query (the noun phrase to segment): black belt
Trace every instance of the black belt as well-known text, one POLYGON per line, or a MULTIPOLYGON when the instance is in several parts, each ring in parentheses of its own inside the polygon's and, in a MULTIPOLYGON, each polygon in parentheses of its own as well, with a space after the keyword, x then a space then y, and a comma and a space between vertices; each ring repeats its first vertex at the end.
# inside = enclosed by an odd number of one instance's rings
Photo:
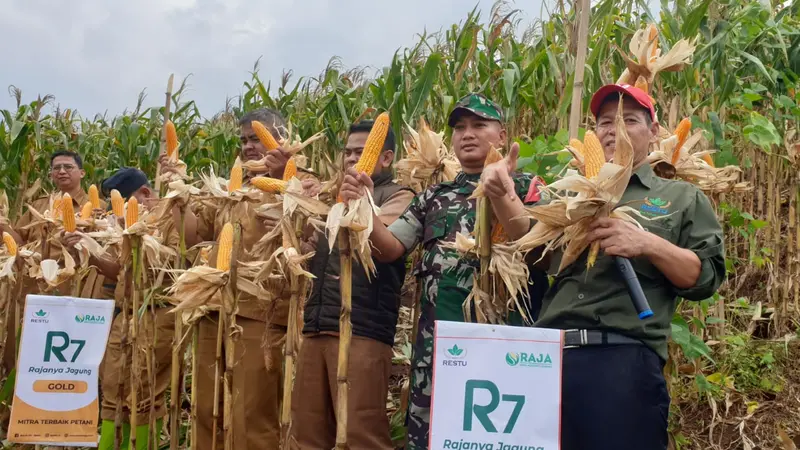
POLYGON ((611 332, 596 330, 581 330, 573 329, 565 331, 564 346, 565 349, 574 348, 585 346, 604 345, 644 345, 641 341, 611 332))

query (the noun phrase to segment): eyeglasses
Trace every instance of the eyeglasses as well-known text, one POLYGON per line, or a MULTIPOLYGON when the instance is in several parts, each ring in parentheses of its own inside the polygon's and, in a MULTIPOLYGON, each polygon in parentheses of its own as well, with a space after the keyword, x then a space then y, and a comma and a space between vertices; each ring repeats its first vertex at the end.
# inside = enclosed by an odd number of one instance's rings
POLYGON ((78 168, 77 167, 77 166, 70 164, 62 164, 58 165, 52 166, 51 170, 53 173, 57 173, 61 171, 62 169, 66 172, 71 172, 78 168))

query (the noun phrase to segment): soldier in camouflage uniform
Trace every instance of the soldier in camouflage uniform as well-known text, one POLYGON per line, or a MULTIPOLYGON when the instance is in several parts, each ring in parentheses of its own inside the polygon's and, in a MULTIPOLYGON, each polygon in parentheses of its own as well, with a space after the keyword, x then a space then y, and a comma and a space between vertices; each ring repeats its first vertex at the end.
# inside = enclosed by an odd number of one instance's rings
MULTIPOLYGON (((434 324, 436 320, 465 322, 462 305, 472 289, 473 273, 480 267, 478 258, 461 258, 454 249, 446 248, 442 243, 455 241, 456 233, 470 234, 474 231, 476 216, 476 201, 469 200, 484 169, 484 162, 491 146, 500 148, 507 142, 502 110, 492 102, 479 94, 471 94, 461 99, 450 114, 448 124, 453 130, 452 146, 463 168, 453 181, 435 185, 415 197, 406 212, 388 228, 382 227, 377 219, 371 239, 376 249, 372 255, 379 260, 394 260, 405 255, 421 243, 424 249, 419 268, 419 276, 422 284, 421 313, 412 362, 410 400, 408 424, 409 432, 408 450, 428 449, 432 378, 434 324)), ((527 174, 512 173, 517 203, 535 203, 538 199, 538 183, 527 174)), ((342 186, 342 194, 345 199, 360 197, 365 186, 368 190, 372 185, 365 175, 349 171, 342 186)))

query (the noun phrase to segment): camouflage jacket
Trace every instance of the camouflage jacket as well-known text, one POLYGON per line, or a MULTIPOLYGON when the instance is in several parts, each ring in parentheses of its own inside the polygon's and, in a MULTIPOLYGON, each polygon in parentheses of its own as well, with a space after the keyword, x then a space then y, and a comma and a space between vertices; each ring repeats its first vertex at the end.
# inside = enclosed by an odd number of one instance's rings
MULTIPOLYGON (((452 182, 444 182, 431 187, 414 198, 405 213, 388 228, 410 253, 420 242, 424 249, 418 269, 418 280, 422 283, 421 310, 418 334, 415 339, 413 367, 430 367, 432 360, 432 339, 435 320, 465 321, 461 306, 472 290, 474 270, 479 269, 479 258, 461 258, 455 249, 447 248, 441 244, 455 241, 457 232, 469 236, 474 230, 476 218, 476 200, 469 200, 480 178, 480 174, 468 174, 461 172, 452 182)), ((529 174, 513 174, 517 195, 528 205, 538 200, 538 184, 529 174)))

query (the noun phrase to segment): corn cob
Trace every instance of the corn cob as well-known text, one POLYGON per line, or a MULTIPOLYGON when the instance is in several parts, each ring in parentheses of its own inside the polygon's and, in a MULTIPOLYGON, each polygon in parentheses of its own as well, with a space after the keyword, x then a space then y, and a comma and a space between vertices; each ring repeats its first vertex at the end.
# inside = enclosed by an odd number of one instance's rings
POLYGON ((673 151, 672 159, 671 163, 674 167, 677 163, 680 155, 680 151, 687 139, 691 128, 691 121, 687 118, 683 118, 677 127, 674 133, 677 137, 677 142, 673 151))
POLYGON ((253 130, 256 134, 263 146, 269 151, 277 149, 280 146, 276 140, 265 126, 261 123, 257 121, 252 121, 251 126, 253 130))
POLYGON ((237 159, 234 165, 231 169, 229 182, 228 185, 228 192, 232 193, 242 188, 242 180, 243 178, 241 161, 237 157, 237 159))
POLYGON ((218 239, 218 251, 216 264, 216 268, 222 271, 226 271, 230 270, 233 241, 233 227, 231 223, 226 223, 223 228, 218 239))
POLYGON ((503 157, 501 153, 496 148, 492 147, 491 147, 489 152, 487 155, 484 163, 484 167, 485 167, 491 164, 499 161, 503 159, 503 157))
POLYGON ((274 178, 264 177, 254 177, 251 181, 251 185, 265 192, 272 193, 279 193, 284 192, 287 186, 287 182, 283 180, 279 180, 274 178))
POLYGON ((574 139, 570 139, 569 144, 571 147, 578 151, 581 155, 585 155, 585 148, 584 144, 580 140, 573 138, 574 139))
POLYGON ((172 158, 178 148, 178 138, 175 126, 171 120, 167 120, 165 124, 166 146, 166 151, 168 157, 172 158))
POLYGON ((64 194, 62 201, 62 215, 64 230, 67 232, 74 232, 76 229, 75 214, 72 199, 69 194, 64 194))
POLYGON ((57 217, 61 214, 62 206, 62 199, 63 198, 59 197, 53 200, 52 209, 52 217, 57 217))
POLYGON ((508 236, 504 229, 503 225, 499 221, 494 225, 491 236, 491 240, 492 244, 503 243, 508 241, 508 236))
POLYGON ((16 242, 12 236, 6 232, 2 232, 3 240, 5 244, 7 251, 10 256, 17 256, 18 247, 16 242))
MULTIPOLYGON (((591 131, 587 131, 584 137, 585 154, 583 152, 584 160, 584 176, 590 179, 594 178, 598 175, 600 170, 605 163, 605 157, 602 146, 595 133, 591 131)), ((592 267, 595 263, 600 250, 599 241, 595 241, 591 246, 587 261, 587 266, 592 267)))
POLYGON ((89 201, 84 204, 81 210, 80 215, 81 220, 88 220, 92 217, 93 209, 94 209, 91 201, 89 201))
POLYGON ((584 158, 584 175, 586 178, 593 179, 598 175, 601 168, 605 163, 605 156, 603 150, 602 145, 594 132, 590 131, 586 131, 584 139, 584 151, 582 154, 584 158))
POLYGON ((126 228, 129 228, 135 224, 139 221, 139 205, 138 201, 136 197, 131 197, 127 203, 127 208, 125 212, 126 224, 126 228))
POLYGON ((100 201, 98 189, 94 184, 89 187, 88 194, 92 209, 100 209, 100 201))
POLYGON ((649 86, 645 78, 641 76, 639 76, 635 84, 635 87, 647 93, 649 90, 649 86))
MULTIPOLYGON (((653 43, 657 39, 658 35, 658 30, 655 24, 650 24, 648 42, 653 43)), ((651 50, 650 56, 651 60, 656 57, 656 55, 658 48, 658 44, 656 43, 651 50)))
POLYGON ((124 209, 124 200, 121 195, 119 191, 115 189, 113 189, 110 194, 112 207, 112 211, 114 215, 121 218, 125 216, 124 209))
POLYGON ((389 117, 388 113, 384 112, 377 117, 369 134, 366 140, 364 148, 358 162, 355 164, 355 169, 358 173, 363 172, 370 176, 373 174, 379 157, 382 152, 385 141, 389 128, 389 117))
POLYGON ((711 156, 712 155, 706 154, 701 157, 703 161, 704 161, 712 167, 715 167, 714 162, 711 156))
POLYGON ((290 158, 287 162, 284 170, 283 179, 284 181, 288 181, 292 178, 296 176, 297 172, 297 166, 294 158, 290 158))

